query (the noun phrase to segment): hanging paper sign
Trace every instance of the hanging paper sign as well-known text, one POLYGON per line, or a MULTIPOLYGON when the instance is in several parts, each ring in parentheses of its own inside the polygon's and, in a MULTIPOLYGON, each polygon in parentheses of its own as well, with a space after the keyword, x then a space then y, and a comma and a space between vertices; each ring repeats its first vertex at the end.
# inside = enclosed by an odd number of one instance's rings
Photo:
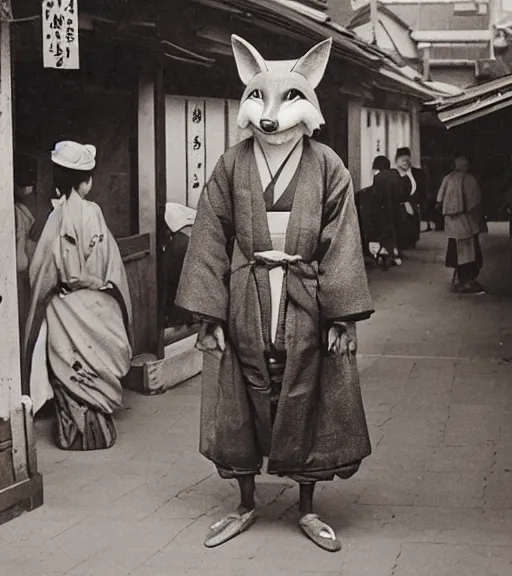
POLYGON ((12 9, 11 4, 11 0, 0 0, 0 21, 8 21, 13 19, 12 9))
POLYGON ((197 208, 197 204, 205 183, 205 110, 204 101, 188 101, 187 110, 187 168, 188 178, 187 203, 189 207, 197 208))
POLYGON ((79 69, 79 36, 77 0, 43 0, 42 4, 43 40, 43 62, 45 68, 68 69, 79 69))

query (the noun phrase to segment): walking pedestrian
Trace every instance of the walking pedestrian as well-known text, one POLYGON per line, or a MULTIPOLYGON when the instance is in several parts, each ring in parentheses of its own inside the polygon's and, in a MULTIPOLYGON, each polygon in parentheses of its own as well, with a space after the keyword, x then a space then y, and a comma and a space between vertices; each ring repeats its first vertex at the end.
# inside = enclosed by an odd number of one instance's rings
POLYGON ((421 228, 421 209, 425 204, 428 197, 426 177, 424 171, 420 168, 412 167, 411 150, 407 147, 402 147, 397 149, 396 158, 396 172, 398 173, 400 185, 398 196, 398 203, 396 219, 396 228, 397 244, 399 249, 414 248, 419 240, 421 228))
POLYGON ((23 382, 24 392, 33 398, 35 413, 51 398, 55 398, 56 422, 54 438, 59 448, 66 450, 90 450, 110 448, 116 440, 116 432, 112 416, 114 409, 121 407, 122 388, 120 380, 130 369, 131 351, 130 340, 131 304, 126 274, 118 246, 107 226, 99 206, 85 199, 92 187, 96 151, 93 146, 68 141, 58 143, 52 153, 55 188, 58 196, 37 245, 30 268, 32 297, 26 332, 26 349, 23 382))
POLYGON ((456 154, 455 159, 455 169, 444 178, 437 196, 438 208, 442 211, 445 221, 445 229, 448 236, 448 243, 445 262, 446 266, 455 269, 452 282, 454 291, 460 293, 484 293, 483 289, 476 280, 480 272, 483 262, 482 253, 479 241, 479 234, 481 230, 481 216, 480 211, 482 195, 478 181, 469 171, 470 165, 467 157, 463 154, 456 154))
POLYGON ((395 227, 396 199, 397 199, 400 182, 395 172, 390 170, 390 160, 385 156, 377 156, 374 160, 372 166, 374 173, 373 184, 368 193, 368 207, 366 213, 367 220, 365 224, 366 232, 371 251, 378 263, 382 263, 383 269, 387 270, 389 261, 397 266, 401 266, 402 262, 397 246, 395 227))

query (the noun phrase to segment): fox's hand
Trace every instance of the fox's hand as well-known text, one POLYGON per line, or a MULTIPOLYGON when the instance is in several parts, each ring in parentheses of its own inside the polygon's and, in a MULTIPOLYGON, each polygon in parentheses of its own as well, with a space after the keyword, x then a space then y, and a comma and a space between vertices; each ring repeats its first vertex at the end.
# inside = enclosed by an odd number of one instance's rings
POLYGON ((223 328, 218 324, 203 321, 200 326, 196 346, 197 349, 203 352, 214 352, 221 354, 225 349, 225 337, 223 328))
POLYGON ((357 339, 355 323, 347 323, 337 322, 329 329, 328 336, 328 354, 332 356, 339 355, 346 355, 355 354, 357 351, 357 339))

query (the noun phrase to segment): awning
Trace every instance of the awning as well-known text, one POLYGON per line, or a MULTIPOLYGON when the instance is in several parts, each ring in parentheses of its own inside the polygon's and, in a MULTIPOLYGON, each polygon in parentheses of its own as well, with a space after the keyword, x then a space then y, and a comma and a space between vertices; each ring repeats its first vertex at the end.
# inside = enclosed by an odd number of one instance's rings
POLYGON ((434 108, 440 121, 449 129, 485 116, 512 105, 512 74, 471 88, 465 89, 463 95, 452 97, 445 97, 429 104, 434 108))
POLYGON ((331 35, 333 39, 333 52, 341 55, 347 59, 366 66, 374 68, 378 67, 381 57, 373 51, 364 49, 347 37, 333 29, 328 28, 326 24, 329 18, 325 13, 307 7, 291 0, 195 0, 197 3, 230 12, 236 17, 246 18, 250 16, 275 28, 280 28, 284 31, 292 32, 315 41, 320 41, 331 35))

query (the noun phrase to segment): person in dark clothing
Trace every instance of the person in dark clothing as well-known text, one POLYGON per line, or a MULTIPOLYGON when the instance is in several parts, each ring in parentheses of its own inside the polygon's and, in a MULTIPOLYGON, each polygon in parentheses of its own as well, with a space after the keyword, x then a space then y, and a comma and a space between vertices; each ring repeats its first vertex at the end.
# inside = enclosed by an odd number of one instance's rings
POLYGON ((366 226, 368 241, 372 244, 376 245, 375 258, 383 264, 383 269, 387 270, 389 258, 393 264, 400 266, 402 262, 397 248, 394 217, 396 210, 396 200, 400 184, 398 177, 395 172, 391 171, 389 159, 384 156, 377 156, 373 162, 374 180, 368 194, 368 205, 366 226))
POLYGON ((166 207, 165 218, 167 226, 168 236, 165 249, 163 266, 164 270, 163 281, 163 286, 165 297, 165 324, 167 328, 185 325, 189 326, 194 324, 193 314, 175 305, 175 301, 184 261, 188 247, 193 223, 195 219, 195 210, 175 203, 168 203, 166 207))
POLYGON ((411 155, 410 149, 406 147, 402 147, 397 149, 396 158, 396 163, 397 167, 395 171, 399 177, 400 186, 398 196, 398 205, 395 222, 398 248, 401 249, 414 248, 419 240, 421 225, 421 210, 426 210, 426 206, 429 196, 427 188, 427 181, 426 176, 423 170, 412 166, 411 155))

